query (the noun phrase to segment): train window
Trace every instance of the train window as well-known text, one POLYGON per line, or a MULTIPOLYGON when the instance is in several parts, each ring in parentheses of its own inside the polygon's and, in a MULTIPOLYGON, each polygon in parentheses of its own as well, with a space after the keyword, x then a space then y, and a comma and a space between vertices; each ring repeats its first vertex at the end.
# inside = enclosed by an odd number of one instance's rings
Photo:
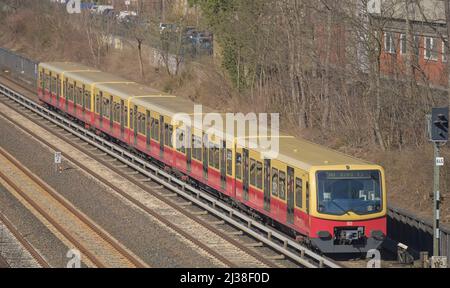
POLYGON ((214 162, 213 147, 213 143, 209 143, 208 147, 209 153, 208 152, 209 156, 209 165, 210 167, 214 167, 214 162))
POLYGON ((278 170, 274 168, 272 168, 272 194, 273 196, 277 196, 279 195, 278 190, 279 192, 278 170))
POLYGON ((302 185, 303 187, 302 179, 297 177, 296 178, 295 192, 296 198, 296 206, 300 208, 302 207, 302 185))
POLYGON ((57 83, 56 87, 57 85, 56 89, 57 89, 56 93, 58 97, 61 95, 61 81, 59 77, 59 74, 57 77, 56 83, 57 83))
POLYGON ((100 96, 101 95, 97 94, 95 100, 95 113, 99 114, 100 112, 100 96))
POLYGON ((168 135, 168 146, 172 148, 173 148, 173 127, 174 126, 170 125, 169 124, 167 133, 168 135))
POLYGON ((241 153, 236 153, 236 165, 235 170, 236 178, 240 180, 242 177, 242 157, 241 153))
POLYGON ((159 120, 154 118, 152 118, 151 123, 151 138, 159 142, 159 120))
POLYGON ((262 172, 263 168, 262 167, 262 163, 258 161, 257 163, 256 180, 256 184, 257 188, 262 189, 262 172))
POLYGON ((109 119, 110 115, 110 100, 107 98, 103 98, 102 108, 103 112, 102 114, 104 118, 109 119))
POLYGON ((68 87, 68 81, 67 77, 64 81, 63 85, 64 97, 65 98, 67 99, 68 91, 69 90, 68 87))
POLYGON ((84 93, 84 107, 88 110, 90 111, 91 109, 91 95, 89 91, 87 90, 85 90, 84 93))
POLYGON ((219 169, 219 148, 215 145, 211 143, 210 142, 209 155, 209 166, 214 168, 219 169))
POLYGON ((195 141, 194 146, 194 150, 193 148, 194 154, 194 158, 200 161, 202 161, 202 142, 202 138, 197 136, 194 136, 193 139, 195 141))
POLYGON ((220 150, 218 145, 214 145, 212 152, 213 152, 214 160, 214 168, 219 169, 220 165, 220 150))
POLYGON ((44 70, 41 70, 40 75, 40 88, 43 89, 45 88, 45 83, 44 70))
MULTIPOLYGON (((113 119, 114 122, 120 123, 120 117, 121 105, 118 103, 114 102, 113 119)), ((145 115, 142 120, 143 122, 144 120, 144 132, 145 130, 145 115)), ((143 134, 146 134, 144 133, 140 132, 143 134)))
POLYGON ((227 174, 231 176, 232 174, 232 164, 233 166, 232 159, 232 150, 230 149, 228 149, 226 150, 227 156, 226 160, 227 164, 227 174))
POLYGON ((138 132, 143 135, 146 135, 145 127, 146 123, 146 118, 145 114, 138 112, 138 132))
POLYGON ((124 127, 128 127, 128 108, 129 107, 125 106, 124 105, 123 110, 124 123, 123 125, 124 127))
POLYGON ((77 88, 77 97, 76 102, 78 105, 82 105, 83 97, 83 92, 82 88, 78 87, 77 88))
POLYGON ((284 200, 285 200, 286 194, 286 173, 282 171, 280 171, 279 174, 279 197, 284 200))
POLYGON ((255 160, 251 158, 250 161, 250 184, 254 186, 256 186, 256 162, 255 160))
POLYGON ((51 90, 53 94, 56 94, 57 92, 57 81, 55 77, 51 77, 51 90))
POLYGON ((129 126, 131 130, 134 130, 134 110, 132 109, 130 109, 130 122, 129 126))
POLYGON ((67 92, 68 92, 67 95, 68 100, 73 101, 73 96, 74 98, 73 92, 74 88, 73 84, 69 84, 69 88, 67 92))
POLYGON ((166 123, 165 126, 165 139, 164 143, 166 147, 167 146, 173 148, 173 126, 166 123))
POLYGON ((51 91, 52 81, 51 77, 51 73, 50 71, 48 76, 47 74, 47 88, 49 91, 50 93, 51 91))
POLYGON ((176 139, 176 145, 177 151, 184 153, 186 152, 185 147, 186 146, 185 141, 185 133, 182 129, 178 128, 177 127, 176 134, 177 132, 176 139))

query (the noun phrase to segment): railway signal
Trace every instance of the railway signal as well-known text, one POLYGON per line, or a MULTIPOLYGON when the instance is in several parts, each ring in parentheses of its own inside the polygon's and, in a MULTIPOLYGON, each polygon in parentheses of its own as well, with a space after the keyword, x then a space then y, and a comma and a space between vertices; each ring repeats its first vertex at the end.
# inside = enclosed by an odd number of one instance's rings
POLYGON ((449 116, 449 107, 443 108, 433 108, 431 116, 428 117, 429 121, 429 136, 434 145, 434 185, 433 194, 434 210, 433 217, 434 215, 433 228, 433 255, 436 257, 440 255, 440 234, 439 221, 440 215, 439 211, 440 201, 440 167, 444 166, 444 158, 440 156, 440 147, 444 145, 448 140, 449 116))
POLYGON ((447 142, 448 140, 449 132, 448 134, 449 124, 449 109, 448 107, 446 108, 433 108, 431 122, 432 120, 431 131, 431 140, 434 142, 447 142))

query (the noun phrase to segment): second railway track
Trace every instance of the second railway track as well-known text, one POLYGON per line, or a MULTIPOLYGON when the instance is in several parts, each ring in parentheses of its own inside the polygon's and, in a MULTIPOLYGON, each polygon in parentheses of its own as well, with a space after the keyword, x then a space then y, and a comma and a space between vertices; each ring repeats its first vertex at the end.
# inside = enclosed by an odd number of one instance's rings
POLYGON ((146 267, 147 265, 135 255, 134 255, 69 203, 44 182, 31 172, 2 148, 0 148, 0 178, 10 192, 27 204, 53 226, 75 248, 80 251, 83 257, 82 259, 88 266, 101 267, 146 267))

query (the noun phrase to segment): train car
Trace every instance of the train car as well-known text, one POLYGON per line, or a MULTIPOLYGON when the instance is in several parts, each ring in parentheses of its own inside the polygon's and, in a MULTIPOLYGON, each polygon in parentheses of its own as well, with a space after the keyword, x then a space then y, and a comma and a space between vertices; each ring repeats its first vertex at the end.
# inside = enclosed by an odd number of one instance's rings
MULTIPOLYGON (((40 100, 47 105, 80 121, 92 129, 125 145, 202 188, 217 195, 254 214, 263 220, 295 235, 300 240, 315 247, 324 253, 360 253, 379 247, 386 235, 386 219, 387 203, 384 171, 382 167, 351 157, 310 142, 286 135, 279 136, 279 155, 274 158, 267 158, 265 152, 236 141, 238 135, 223 133, 225 126, 212 133, 199 122, 193 102, 84 66, 72 63, 41 63, 39 67, 38 93, 40 100)), ((213 108, 203 108, 202 114, 214 112, 213 108)), ((248 138, 257 137, 253 135, 244 135, 248 138)), ((234 122, 235 126, 243 124, 234 122)))

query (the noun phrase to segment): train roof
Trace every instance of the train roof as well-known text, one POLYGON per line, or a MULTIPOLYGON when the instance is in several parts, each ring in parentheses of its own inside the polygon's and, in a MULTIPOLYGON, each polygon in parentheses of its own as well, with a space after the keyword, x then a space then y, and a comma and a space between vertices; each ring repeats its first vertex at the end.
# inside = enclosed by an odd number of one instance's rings
MULTIPOLYGON (((194 126, 200 127, 199 122, 194 123, 195 103, 185 98, 174 96, 146 86, 136 83, 114 75, 96 70, 81 64, 65 62, 40 63, 43 68, 51 69, 59 73, 65 72, 70 74, 71 77, 88 84, 97 83, 96 87, 101 90, 124 99, 128 99, 132 98, 134 103, 152 111, 156 110, 171 117, 178 113, 183 113, 189 115, 194 126), (68 71, 79 71, 77 72, 66 72, 68 71)), ((279 142, 279 154, 277 159, 291 165, 307 170, 314 166, 349 165, 366 165, 370 163, 327 148, 323 146, 301 139, 280 133, 279 142)), ((227 142, 234 141, 237 131, 237 127, 243 124, 235 122, 234 135, 226 135, 227 142)), ((202 113, 218 112, 208 107, 202 105, 202 113)), ((226 125, 225 118, 224 118, 222 132, 226 125)), ((225 117, 225 113, 221 113, 221 117, 225 117)), ((246 123, 247 129, 248 132, 248 123, 246 123)), ((263 153, 264 151, 256 149, 263 153)), ((247 135, 244 137, 252 137, 247 135)))
POLYGON ((61 73, 71 71, 98 71, 98 70, 91 67, 89 67, 85 65, 71 62, 48 62, 46 63, 41 63, 38 65, 42 68, 46 69, 50 69, 58 73, 61 73))

